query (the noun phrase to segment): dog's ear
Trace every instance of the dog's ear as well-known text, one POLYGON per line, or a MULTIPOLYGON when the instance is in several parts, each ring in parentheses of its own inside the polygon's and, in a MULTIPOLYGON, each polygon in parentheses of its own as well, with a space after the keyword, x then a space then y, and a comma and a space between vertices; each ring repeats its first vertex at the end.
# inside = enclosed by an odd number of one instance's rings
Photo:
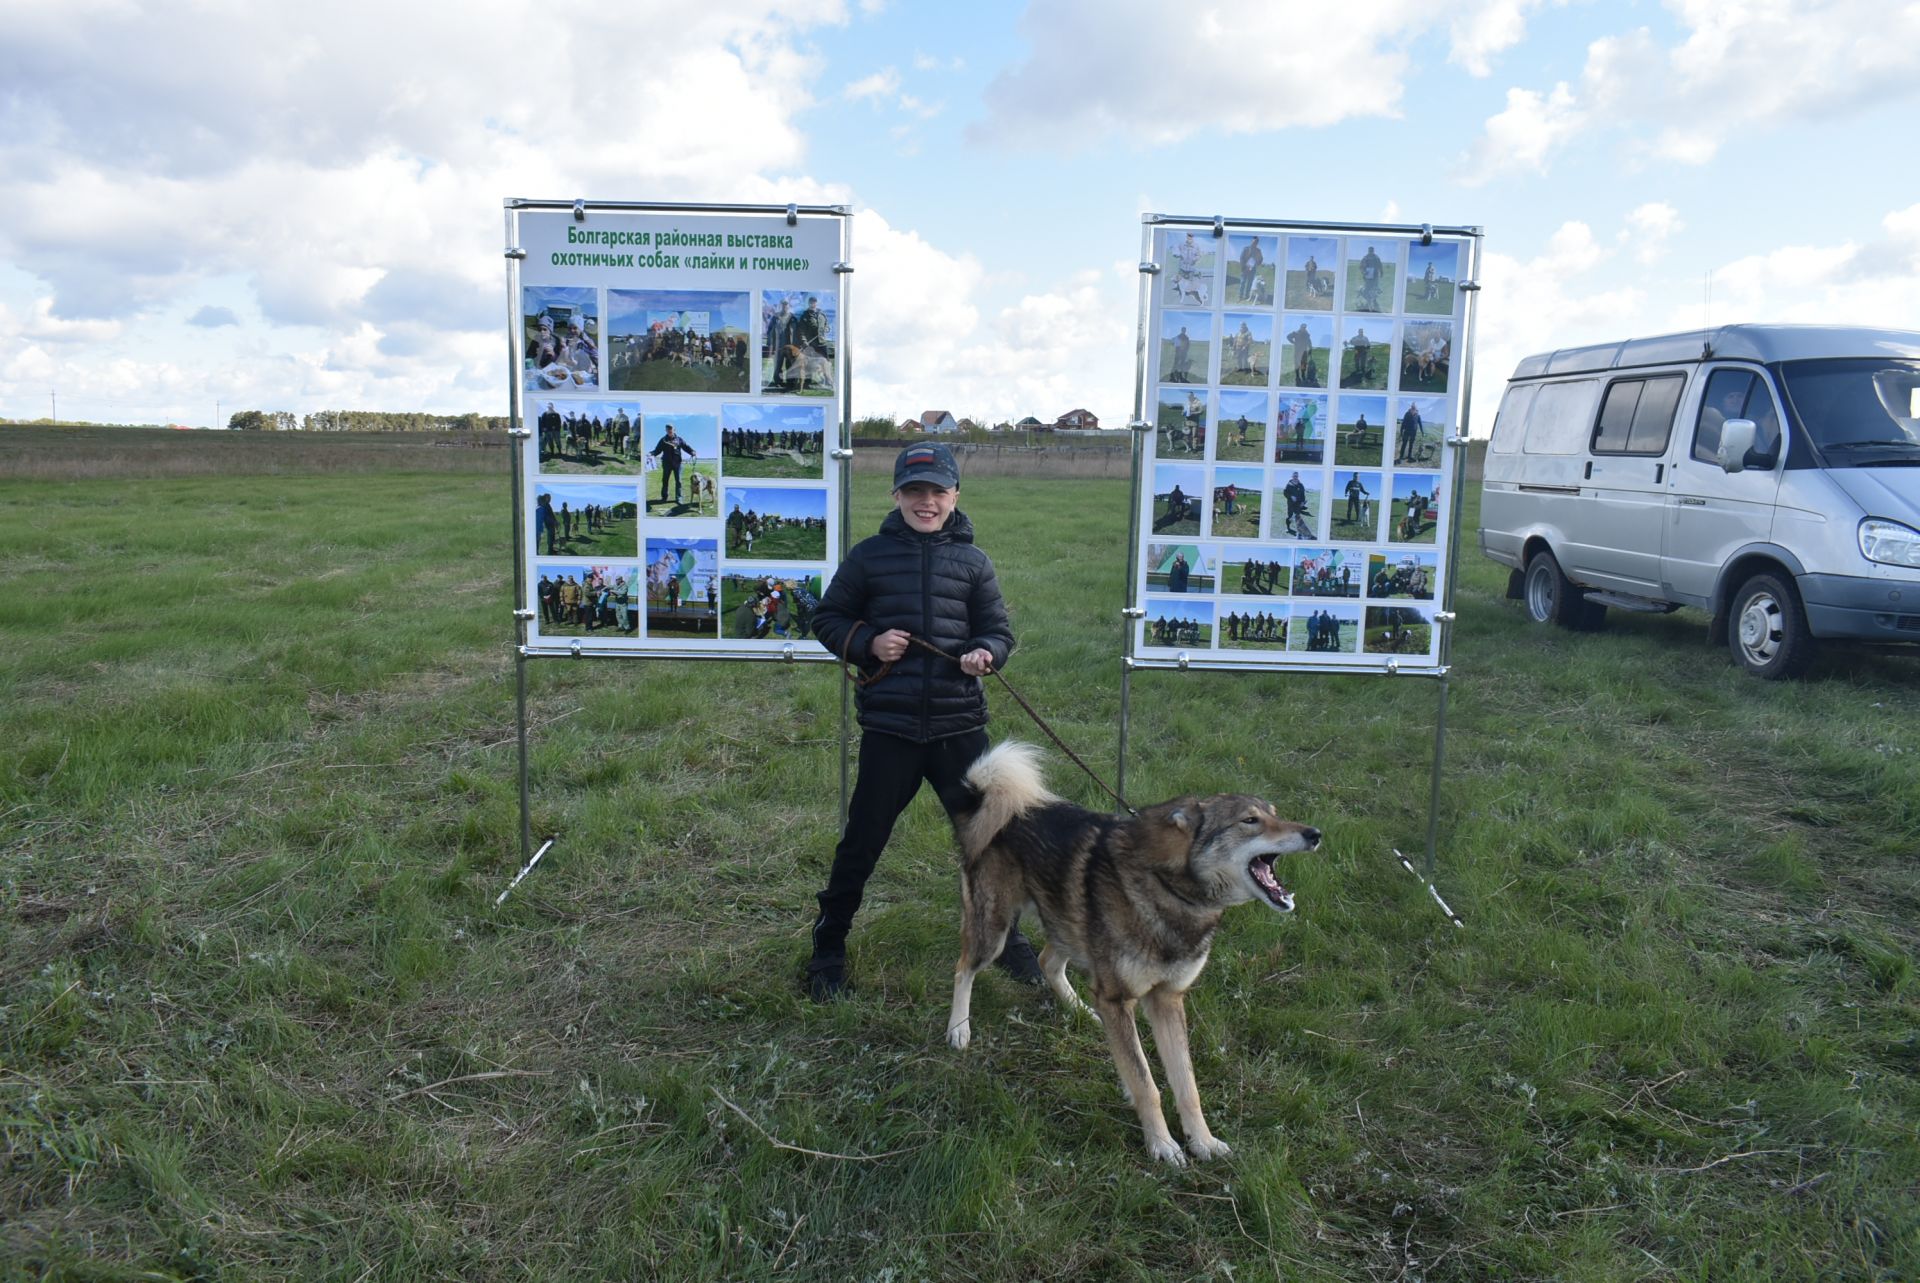
POLYGON ((1147 861, 1173 868, 1184 867, 1192 849, 1194 835, 1201 821, 1200 800, 1194 797, 1180 797, 1142 811, 1135 822, 1135 848, 1147 861))

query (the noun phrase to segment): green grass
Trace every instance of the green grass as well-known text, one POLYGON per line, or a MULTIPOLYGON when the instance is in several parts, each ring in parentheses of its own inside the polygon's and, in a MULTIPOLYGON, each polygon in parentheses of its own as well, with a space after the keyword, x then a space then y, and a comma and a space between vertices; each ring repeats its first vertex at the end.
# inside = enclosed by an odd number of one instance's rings
POLYGON ((1435 280, 1435 297, 1431 300, 1424 298, 1425 282, 1418 274, 1407 282, 1404 312, 1411 314, 1450 316, 1454 313, 1455 283, 1444 279, 1435 280))
MULTIPOLYGON (((1468 554, 1459 596, 1437 882, 1468 926, 1455 930, 1389 853, 1421 851, 1437 689, 1402 679, 1137 672, 1125 790, 1142 803, 1189 790, 1247 788, 1328 832, 1323 855, 1294 864, 1295 916, 1234 910, 1190 1001, 1198 1075, 1211 1122, 1236 1156, 1182 1172, 1150 1166, 1098 1032, 991 973, 976 988, 974 1047, 956 1055, 941 1042, 958 918, 950 834, 930 797, 908 811, 874 880, 851 942, 855 999, 823 1010, 797 997, 807 924, 834 842, 841 682, 832 664, 549 661, 529 666, 535 829, 560 841, 500 910, 491 905, 518 865, 505 477, 415 474, 0 482, 0 1279, 1633 1279, 1892 1280, 1920 1273, 1920 994, 1914 972, 1920 865, 1920 662, 1837 651, 1800 684, 1767 685, 1739 675, 1693 614, 1617 618, 1596 635, 1530 627, 1503 595, 1505 572, 1468 554)), ((1015 478, 969 485, 965 505, 997 567, 1022 643, 1008 676, 1097 769, 1114 767, 1128 483, 1015 478)), ((857 474, 855 533, 878 525, 887 477, 857 474)), ((995 685, 996 734, 1040 738, 995 685)), ((1055 754, 1054 786, 1091 803, 1098 793, 1055 754)))

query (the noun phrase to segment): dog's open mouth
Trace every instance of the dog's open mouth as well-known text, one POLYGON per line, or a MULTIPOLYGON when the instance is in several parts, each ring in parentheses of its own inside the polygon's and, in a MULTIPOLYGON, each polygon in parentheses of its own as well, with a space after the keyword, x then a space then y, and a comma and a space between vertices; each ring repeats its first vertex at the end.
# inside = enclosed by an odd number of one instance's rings
POLYGON ((1275 908, 1284 912, 1291 912, 1294 908, 1294 898, 1291 892, 1274 877, 1273 866, 1274 854, 1263 854, 1254 857, 1250 862, 1248 868, 1250 876, 1275 908))

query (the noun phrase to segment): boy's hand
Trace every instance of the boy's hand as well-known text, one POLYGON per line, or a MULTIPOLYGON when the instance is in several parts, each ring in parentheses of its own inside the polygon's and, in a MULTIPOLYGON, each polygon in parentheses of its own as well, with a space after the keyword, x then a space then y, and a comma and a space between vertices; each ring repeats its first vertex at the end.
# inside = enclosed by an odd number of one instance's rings
POLYGON ((906 630, 893 629, 876 635, 870 645, 870 651, 874 658, 883 663, 891 663, 899 660, 905 654, 909 644, 910 634, 906 630))
POLYGON ((987 648, 977 648, 961 657, 959 662, 963 672, 970 676, 981 677, 991 672, 993 668, 993 655, 987 648))

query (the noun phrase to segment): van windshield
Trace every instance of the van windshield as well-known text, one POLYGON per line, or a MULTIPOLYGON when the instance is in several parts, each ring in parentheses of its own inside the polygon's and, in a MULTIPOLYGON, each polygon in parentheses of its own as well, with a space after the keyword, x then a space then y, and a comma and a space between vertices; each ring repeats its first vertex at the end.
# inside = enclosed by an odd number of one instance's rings
POLYGON ((1784 362, 1780 368, 1787 399, 1808 437, 1828 467, 1920 466, 1920 361, 1885 358, 1850 358, 1784 362))

